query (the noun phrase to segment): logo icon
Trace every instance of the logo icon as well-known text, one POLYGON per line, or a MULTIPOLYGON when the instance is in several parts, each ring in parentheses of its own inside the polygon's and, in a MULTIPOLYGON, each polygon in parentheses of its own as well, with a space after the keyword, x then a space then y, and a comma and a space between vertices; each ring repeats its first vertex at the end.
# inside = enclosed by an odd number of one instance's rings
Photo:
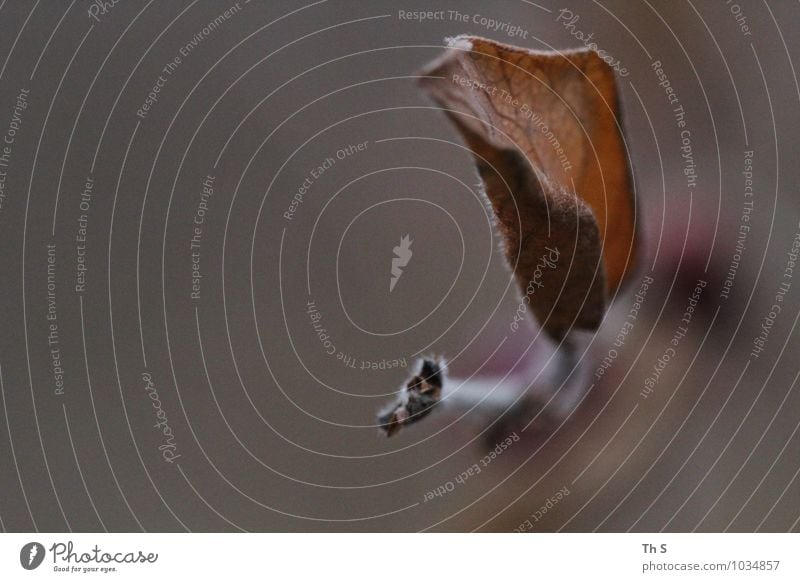
POLYGON ((29 542, 23 546, 20 552, 20 562, 23 568, 27 570, 32 570, 41 565, 45 557, 45 549, 43 545, 37 542, 29 542))
POLYGON ((390 293, 392 292, 403 272, 402 268, 408 265, 413 253, 410 248, 413 241, 409 237, 411 236, 407 234, 401 238, 399 245, 394 247, 393 250, 395 257, 392 258, 391 275, 389 289, 390 293))

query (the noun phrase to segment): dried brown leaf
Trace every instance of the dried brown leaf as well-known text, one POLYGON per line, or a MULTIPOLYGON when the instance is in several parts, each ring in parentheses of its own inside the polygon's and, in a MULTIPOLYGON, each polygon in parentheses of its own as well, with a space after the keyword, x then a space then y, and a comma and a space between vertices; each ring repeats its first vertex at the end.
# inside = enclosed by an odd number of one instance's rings
POLYGON ((421 87, 444 109, 471 148, 495 214, 508 259, 522 292, 530 296, 530 305, 538 321, 551 336, 560 340, 571 328, 595 329, 605 312, 607 294, 619 286, 633 262, 635 246, 634 202, 620 125, 615 81, 612 69, 593 51, 537 52, 480 38, 463 36, 452 40, 445 54, 422 71, 421 87))

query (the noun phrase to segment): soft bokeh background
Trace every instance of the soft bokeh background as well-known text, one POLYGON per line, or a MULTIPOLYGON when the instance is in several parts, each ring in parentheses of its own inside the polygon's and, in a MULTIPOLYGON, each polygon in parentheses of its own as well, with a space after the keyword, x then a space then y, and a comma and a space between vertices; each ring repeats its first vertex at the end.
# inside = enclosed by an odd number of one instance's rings
POLYGON ((748 356, 781 282, 798 224, 800 92, 796 75, 798 7, 794 2, 476 2, 243 2, 207 36, 201 31, 232 5, 215 2, 122 2, 92 18, 90 2, 36 3, 9 0, 0 7, 0 131, 6 134, 20 89, 31 91, 10 155, 0 216, 2 414, 0 418, 0 518, 5 530, 161 530, 396 531, 417 530, 648 531, 797 531, 800 505, 796 323, 800 290, 791 285, 760 358, 748 356), (525 354, 543 349, 534 327, 508 333, 519 298, 492 233, 471 158, 451 125, 414 86, 413 72, 440 53, 444 37, 469 32, 537 49, 574 47, 581 44, 557 18, 562 7, 580 17, 573 25, 622 62, 630 74, 619 79, 630 158, 635 176, 642 249, 640 269, 614 303, 587 356, 592 370, 608 352, 644 276, 654 277, 635 327, 617 358, 586 400, 551 437, 528 434, 450 493, 424 500, 484 457, 490 418, 444 410, 390 441, 379 437, 373 418, 422 352, 446 356, 453 375, 503 374, 525 354), (698 279, 708 281, 695 318, 650 398, 640 396, 645 379, 665 351, 698 279), (56 305, 66 393, 55 395, 48 342, 47 244, 56 244, 56 305), (676 120, 652 67, 659 60, 685 110, 698 176, 697 188, 687 190, 676 120), (753 151, 754 202, 749 231, 729 299, 719 297, 735 251, 743 207, 745 151, 753 151), (88 215, 86 292, 75 293, 76 243, 81 193, 88 175, 96 183, 88 215), (201 298, 191 299, 193 222, 208 175, 215 176, 200 243, 201 298), (180 458, 163 460, 156 414, 141 377, 151 373, 180 458), (413 239, 413 257, 393 293, 388 293, 392 249, 406 233, 413 239), (136 114, 165 68, 194 37, 195 44, 167 79, 145 118, 136 114), (410 21, 399 18, 398 10, 457 10, 469 20, 410 21), (307 312, 313 300, 333 347, 357 364, 327 354, 307 312), (296 191, 328 157, 337 161, 313 180, 291 220, 284 218, 296 191), (481 16, 522 28, 514 37, 479 24, 481 16), (362 361, 401 360, 407 367, 360 370, 362 361), (564 488, 570 492, 556 503, 547 501, 564 488), (336 153, 361 142, 363 151, 336 153))

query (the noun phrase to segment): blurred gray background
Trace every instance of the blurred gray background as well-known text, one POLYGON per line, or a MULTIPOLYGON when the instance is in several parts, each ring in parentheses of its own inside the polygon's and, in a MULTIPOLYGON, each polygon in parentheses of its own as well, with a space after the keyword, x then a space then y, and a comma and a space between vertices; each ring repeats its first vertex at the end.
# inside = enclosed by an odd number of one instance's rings
POLYGON ((6 531, 264 530, 269 531, 628 531, 797 531, 800 506, 796 324, 800 290, 784 272, 798 227, 800 95, 796 73, 800 12, 795 2, 446 2, 125 2, 120 3, 5 1, 0 4, 0 131, 7 139, 0 223, 0 378, 0 523, 6 531), (506 373, 524 353, 541 349, 533 325, 509 334, 519 297, 493 234, 472 161, 452 126, 415 87, 413 72, 440 53, 444 38, 465 32, 537 49, 579 47, 576 30, 588 35, 630 72, 618 79, 638 201, 642 261, 630 284, 615 300, 592 345, 590 370, 608 353, 644 276, 654 280, 626 345, 583 403, 553 435, 525 435, 485 466, 487 428, 494 420, 444 409, 390 441, 378 434, 374 416, 413 369, 419 354, 444 355, 455 375, 506 373), (690 328, 648 399, 639 393, 672 337, 698 278, 708 282, 690 328), (659 60, 687 115, 698 186, 687 189, 680 129, 652 66, 659 60), (745 151, 752 155, 753 209, 730 296, 721 297, 743 222, 745 151), (388 292, 393 248, 408 233, 414 254, 393 292, 388 292), (759 357, 750 355, 782 282, 789 284, 759 357), (443 10, 444 18, 422 22, 401 17, 400 11, 443 10), (482 471, 458 484, 455 478, 478 462, 482 471), (86 287, 75 290, 81 256, 86 287), (63 370, 63 392, 56 385, 54 366, 63 370), (566 28, 563 8, 580 17, 566 28), (290 206, 305 182, 301 203, 290 206))

